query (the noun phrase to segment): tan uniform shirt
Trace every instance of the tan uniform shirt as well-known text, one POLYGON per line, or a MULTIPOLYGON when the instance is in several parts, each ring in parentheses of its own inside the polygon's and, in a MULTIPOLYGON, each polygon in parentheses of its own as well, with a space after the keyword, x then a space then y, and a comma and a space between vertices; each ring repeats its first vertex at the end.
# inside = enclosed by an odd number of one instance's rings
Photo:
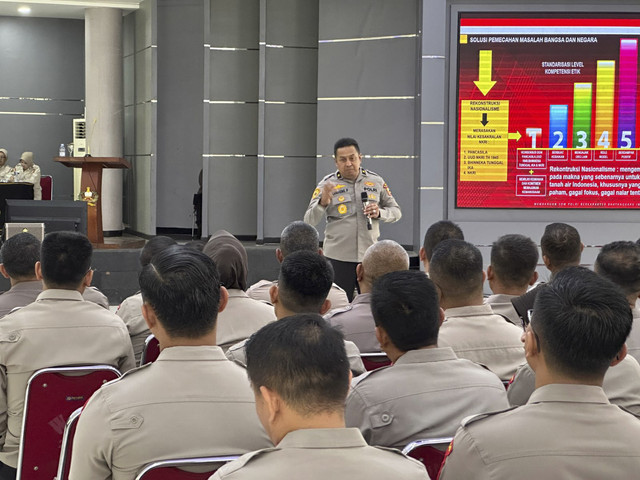
MULTIPOLYGON (((626 409, 637 415, 640 415, 640 365, 632 356, 626 356, 619 364, 608 369, 604 377, 603 389, 610 402, 626 409)), ((526 403, 535 389, 535 373, 527 363, 519 368, 507 392, 509 403, 513 406, 518 406, 526 403)))
POLYGON ((0 167, 0 182, 4 183, 13 181, 14 177, 14 169, 8 165, 6 163, 4 166, 0 167))
POLYGON ((513 375, 519 366, 525 363, 524 350, 521 340, 522 329, 510 323, 500 316, 494 314, 489 305, 480 305, 454 308, 450 308, 445 311, 445 320, 440 329, 438 339, 438 346, 450 346, 458 356, 485 365, 495 373, 503 380, 509 380, 513 375))
POLYGON ((217 315, 216 343, 226 351, 231 346, 247 338, 264 326, 269 323, 276 320, 273 306, 250 298, 245 292, 239 289, 229 289, 229 300, 225 309, 217 315))
POLYGON ((320 182, 314 192, 304 217, 305 222, 315 226, 326 216, 327 222, 323 247, 325 255, 329 258, 346 262, 361 262, 368 247, 377 241, 380 234, 379 222, 395 222, 401 218, 401 210, 383 179, 377 173, 362 169, 355 181, 344 179, 338 171, 324 177, 320 182), (367 219, 363 211, 362 192, 366 192, 370 201, 380 204, 380 219, 372 219, 372 230, 367 230, 367 219), (319 204, 323 187, 328 181, 334 184, 331 203, 325 208, 319 204))
POLYGON ((42 191, 40 183, 41 177, 41 173, 39 165, 33 165, 33 167, 25 171, 23 169, 19 164, 15 168, 15 181, 18 182, 32 183, 34 191, 34 200, 42 200, 42 191))
POLYGON ((526 405, 503 413, 473 417, 465 421, 453 440, 453 448, 440 475, 440 480, 513 480, 538 480, 543 479, 566 480, 636 479, 640 470, 640 422, 638 418, 610 403, 602 389, 594 386, 553 384, 540 387, 534 392, 526 405))
POLYGON ((221 467, 209 480, 286 480, 300 479, 309 480, 354 480, 358 479, 375 480, 399 479, 406 480, 428 480, 429 476, 422 464, 403 455, 399 451, 368 446, 357 429, 329 428, 331 429, 303 429, 290 432, 273 448, 250 453, 221 467))
POLYGON ((240 454, 272 446, 256 414, 254 396, 245 371, 227 360, 219 347, 212 346, 184 347, 177 346, 163 349, 155 363, 143 366, 104 386, 90 399, 80 417, 74 441, 70 474, 70 480, 134 479, 138 471, 146 464, 163 459, 187 457, 240 454))
POLYGON ((427 438, 453 437, 463 418, 476 414, 502 410, 509 406, 503 384, 495 374, 466 359, 459 359, 449 347, 407 351, 394 365, 374 370, 354 379, 346 404, 345 417, 347 427, 358 427, 369 444, 401 449, 412 441, 427 438))
POLYGON ((45 367, 94 364, 106 364, 114 366, 123 372, 135 367, 133 352, 126 328, 119 317, 91 302, 85 301, 77 291, 51 289, 43 291, 34 302, 4 317, 0 323, 0 443, 4 444, 0 456, 0 461, 15 468, 17 463, 25 393, 28 380, 35 371, 45 367))
POLYGON ((632 309, 633 317, 633 322, 632 329, 627 339, 626 343, 628 350, 628 354, 632 356, 640 362, 640 309, 637 307, 632 309))
MULTIPOLYGON (((248 296, 256 300, 267 302, 271 301, 269 292, 272 285, 277 285, 277 281, 260 280, 250 287, 246 292, 248 296)), ((345 291, 335 283, 333 283, 331 288, 327 297, 331 302, 331 308, 341 308, 349 305, 349 301, 345 291)))
MULTIPOLYGON (((359 375, 365 372, 366 370, 360 356, 360 352, 355 344, 349 341, 345 341, 345 347, 350 366, 350 368, 354 375, 359 375)), ((226 352, 227 358, 239 365, 246 368, 246 340, 244 340, 232 346, 226 352)))
POLYGON ((143 300, 140 291, 124 300, 119 307, 116 313, 123 321, 127 327, 133 348, 137 366, 140 364, 141 356, 144 349, 145 340, 151 333, 142 314, 142 308, 143 300))
POLYGON ((500 294, 495 294, 488 297, 483 302, 490 305, 494 313, 505 316, 511 323, 521 328, 522 322, 511 301, 511 299, 517 297, 516 295, 500 294))
POLYGON ((324 318, 334 327, 340 330, 344 335, 345 339, 354 342, 359 350, 366 353, 377 352, 381 351, 380 345, 375 335, 375 325, 371 309, 371 293, 361 293, 356 296, 351 304, 343 308, 330 311, 324 318))

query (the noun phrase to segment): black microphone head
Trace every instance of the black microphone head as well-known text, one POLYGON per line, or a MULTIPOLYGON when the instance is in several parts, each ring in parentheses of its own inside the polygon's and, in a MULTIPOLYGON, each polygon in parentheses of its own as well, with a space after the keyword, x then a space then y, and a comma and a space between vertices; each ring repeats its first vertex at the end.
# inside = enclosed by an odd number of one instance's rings
POLYGON ((361 199, 363 202, 367 202, 368 200, 368 194, 365 192, 361 192, 361 199))

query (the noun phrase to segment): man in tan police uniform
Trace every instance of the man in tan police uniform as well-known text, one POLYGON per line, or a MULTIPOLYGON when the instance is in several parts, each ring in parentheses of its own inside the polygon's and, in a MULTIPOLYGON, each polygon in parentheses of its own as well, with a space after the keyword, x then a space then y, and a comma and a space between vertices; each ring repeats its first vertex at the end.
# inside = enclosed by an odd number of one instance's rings
MULTIPOLYGON (((270 293, 277 320, 299 313, 318 313, 322 315, 330 309, 330 302, 327 298, 327 293, 331 287, 333 276, 332 267, 325 257, 315 252, 300 250, 289 255, 283 260, 277 284, 272 286, 270 293)), ((345 341, 345 346, 352 372, 357 375, 365 372, 365 368, 360 357, 360 351, 353 342, 345 341)), ((227 358, 242 366, 246 366, 246 340, 230 347, 226 353, 227 358)))
POLYGON ((375 326, 371 308, 371 292, 375 281, 383 275, 391 271, 409 270, 409 258, 404 248, 393 240, 382 240, 369 247, 365 253, 362 263, 358 264, 356 271, 360 288, 360 292, 349 306, 344 308, 331 310, 325 317, 331 325, 341 330, 346 340, 354 342, 361 352, 381 352, 380 345, 375 334, 375 326))
POLYGON ((569 267, 557 273, 553 281, 538 293, 531 322, 523 335, 527 360, 536 375, 536 388, 526 405, 506 412, 481 415, 465 420, 456 435, 440 476, 442 480, 490 479, 495 480, 508 479, 537 480, 543 478, 592 480, 637 478, 640 467, 640 419, 610 403, 601 387, 607 367, 617 365, 626 355, 625 339, 631 329, 632 317, 627 300, 616 286, 589 270, 578 267, 569 267))
POLYGON ((450 238, 440 243, 433 252, 429 268, 430 277, 440 290, 440 306, 445 310, 445 321, 440 329, 438 340, 438 346, 450 346, 458 356, 485 365, 504 381, 509 380, 520 365, 525 362, 524 353, 520 339, 522 330, 502 317, 493 313, 489 305, 483 305, 483 284, 485 277, 482 267, 482 255, 476 247, 465 241, 450 238))
POLYGON ((47 235, 42 242, 40 261, 35 266, 37 278, 43 280, 44 290, 34 302, 4 317, 0 323, 0 427, 2 448, 0 462, 13 468, 17 467, 18 453, 25 393, 28 380, 33 373, 42 368, 65 365, 109 364, 124 372, 135 366, 133 351, 125 325, 116 315, 88 301, 83 300, 82 292, 91 282, 93 274, 91 268, 92 246, 86 236, 72 232, 55 232, 47 235))
POLYGON ((240 454, 271 445, 256 416, 253 396, 244 370, 228 361, 220 347, 215 346, 217 312, 223 310, 227 300, 226 289, 220 286, 215 264, 206 255, 193 249, 175 246, 156 255, 140 274, 139 280, 144 301, 143 314, 153 334, 158 338, 162 350, 156 362, 148 364, 101 388, 88 402, 80 417, 74 442, 69 479, 133 479, 144 465, 160 459, 214 455, 240 454))
POLYGON ((303 314, 286 318, 263 327, 247 342, 247 371, 254 390, 258 415, 275 447, 248 454, 224 466, 213 475, 212 480, 273 479, 303 478, 307 480, 351 480, 358 478, 373 480, 395 478, 407 480, 425 480, 429 478, 422 464, 395 451, 368 446, 358 429, 345 428, 344 405, 349 386, 350 375, 342 335, 316 314, 303 314))
POLYGON ((506 392, 500 379, 493 373, 467 359, 459 359, 449 347, 437 348, 438 331, 445 314, 439 307, 437 291, 431 280, 419 271, 398 271, 382 276, 373 288, 372 310, 376 323, 376 334, 384 351, 393 362, 392 366, 377 369, 354 379, 346 404, 345 417, 347 426, 358 427, 369 444, 403 449, 411 441, 425 438, 452 437, 463 418, 474 414, 501 410, 508 407, 506 392))
POLYGON ((366 249, 376 241, 380 235, 379 222, 395 222, 401 218, 401 211, 384 180, 375 173, 361 168, 362 156, 357 142, 350 138, 344 138, 337 141, 334 147, 334 159, 338 170, 322 179, 315 190, 304 217, 304 221, 315 226, 325 217, 327 221, 323 246, 325 254, 332 262, 336 275, 336 283, 346 291, 350 302, 353 298, 353 292, 356 286, 356 264, 362 261, 366 249), (363 208, 362 193, 366 193, 368 204, 363 208), (372 229, 367 228, 367 218, 371 219, 372 229))

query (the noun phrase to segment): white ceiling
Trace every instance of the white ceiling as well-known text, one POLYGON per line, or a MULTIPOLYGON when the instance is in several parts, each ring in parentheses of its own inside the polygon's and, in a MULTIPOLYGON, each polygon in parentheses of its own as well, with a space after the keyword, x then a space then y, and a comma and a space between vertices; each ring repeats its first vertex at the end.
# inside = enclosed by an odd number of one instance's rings
POLYGON ((19 2, 8 0, 0 0, 0 16, 17 16, 84 19, 84 9, 92 7, 111 7, 123 9, 125 14, 137 9, 142 0, 34 0, 19 2), (30 15, 23 15, 18 12, 19 6, 28 6, 32 9, 30 15))

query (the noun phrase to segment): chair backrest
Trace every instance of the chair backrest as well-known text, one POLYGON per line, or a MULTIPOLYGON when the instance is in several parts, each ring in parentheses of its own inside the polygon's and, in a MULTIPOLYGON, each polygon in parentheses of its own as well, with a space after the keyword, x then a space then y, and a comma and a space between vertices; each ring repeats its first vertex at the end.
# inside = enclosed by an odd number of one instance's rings
POLYGON ((42 192, 42 200, 52 200, 53 190, 53 183, 52 176, 48 175, 43 175, 45 176, 41 176, 40 183, 41 188, 42 192))
POLYGON ((94 365, 90 366, 64 367, 47 368, 36 371, 28 381, 23 412, 23 422, 20 443, 17 473, 17 478, 23 480, 51 480, 56 474, 64 429, 69 416, 79 407, 83 406, 93 393, 105 383, 120 376, 119 370, 107 365, 94 365))
POLYGON ((238 456, 220 456, 218 457, 206 457, 179 459, 166 460, 154 462, 144 467, 135 478, 135 480, 207 480, 217 470, 223 465, 238 458, 238 456))
POLYGON ((146 338, 140 361, 140 366, 150 363, 154 362, 158 358, 160 351, 159 343, 155 336, 152 334, 146 338))
POLYGON ((452 442, 452 437, 442 437, 444 438, 422 439, 410 443, 402 450, 404 454, 421 462, 425 467, 431 479, 436 479, 444 459, 447 447, 452 442))
POLYGON ((83 407, 80 407, 73 412, 69 417, 66 423, 63 434, 62 443, 58 465, 56 480, 68 480, 71 455, 73 441, 79 417, 83 407))
POLYGON ((391 364, 391 361, 384 352, 375 352, 373 353, 361 353, 360 355, 365 368, 368 372, 391 364))

